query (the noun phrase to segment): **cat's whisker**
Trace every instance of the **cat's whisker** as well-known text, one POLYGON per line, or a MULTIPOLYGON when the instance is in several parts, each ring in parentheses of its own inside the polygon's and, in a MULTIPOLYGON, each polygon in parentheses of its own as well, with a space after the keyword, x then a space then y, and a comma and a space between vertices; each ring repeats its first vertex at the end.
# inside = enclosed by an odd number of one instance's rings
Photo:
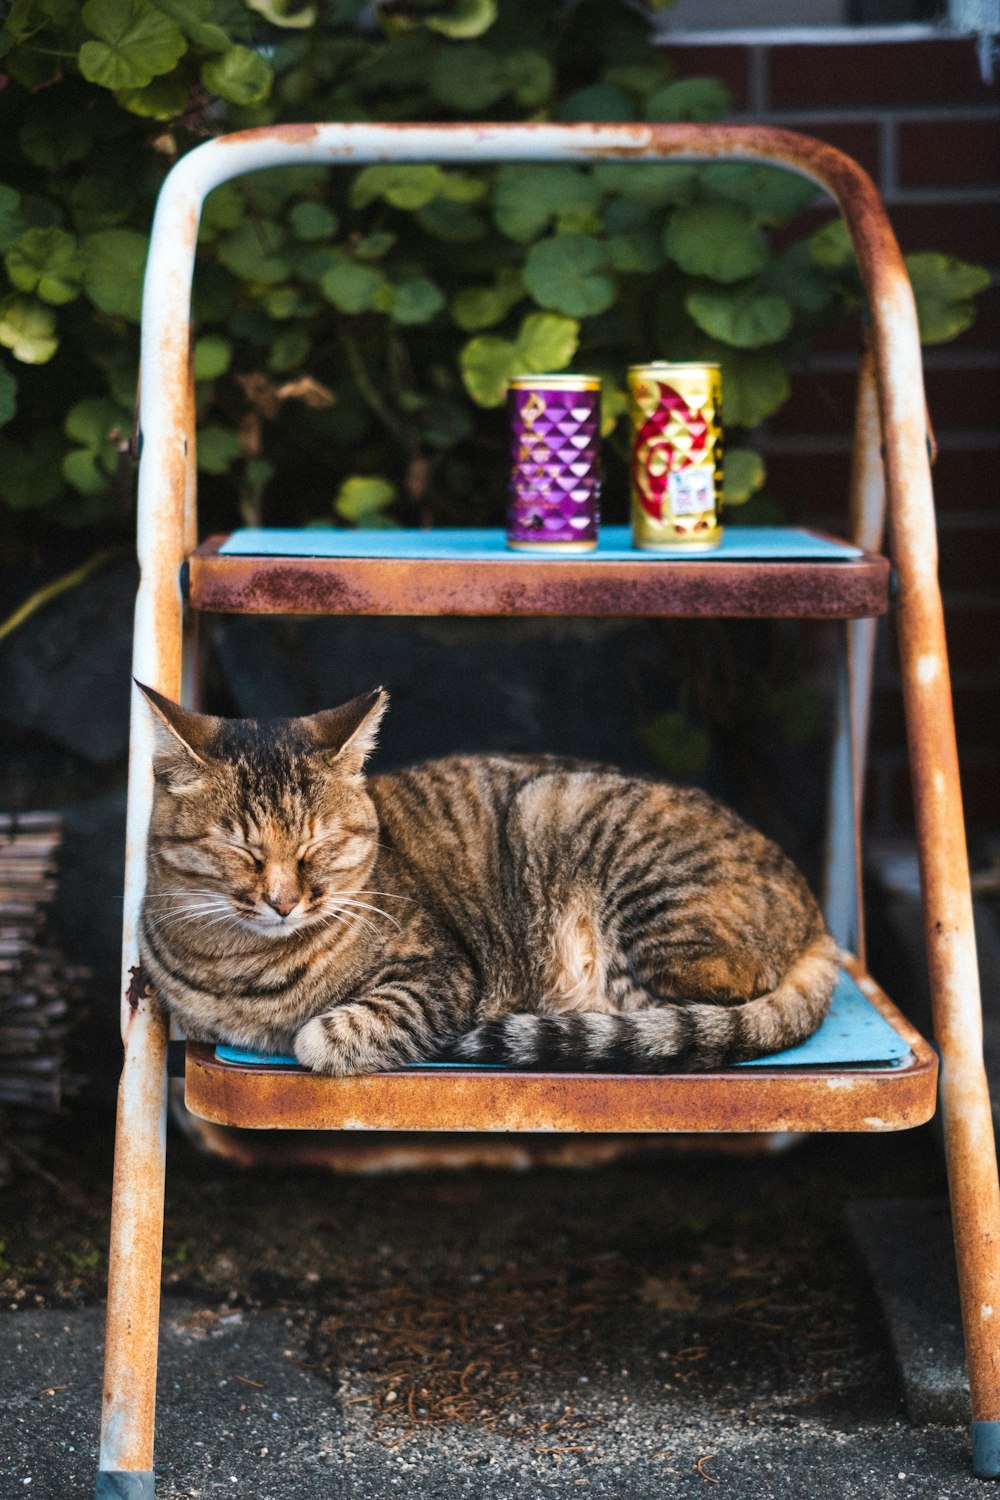
POLYGON ((339 904, 343 906, 376 913, 383 916, 395 926, 397 930, 402 931, 401 924, 390 914, 372 904, 355 901, 348 898, 338 898, 339 904))

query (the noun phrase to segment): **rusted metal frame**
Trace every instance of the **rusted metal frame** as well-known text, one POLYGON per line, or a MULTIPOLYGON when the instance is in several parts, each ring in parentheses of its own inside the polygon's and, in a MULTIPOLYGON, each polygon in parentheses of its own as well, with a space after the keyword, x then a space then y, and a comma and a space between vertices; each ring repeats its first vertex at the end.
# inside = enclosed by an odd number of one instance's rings
MULTIPOLYGON (((768 159, 813 179, 832 193, 847 218, 873 312, 876 362, 886 441, 890 504, 900 587, 899 627, 936 1029, 944 1058, 942 1090, 974 1417, 981 1436, 1000 1419, 1000 1376, 993 1310, 1000 1307, 1000 1196, 981 1048, 981 1027, 968 876, 936 559, 931 490, 923 442, 923 403, 913 298, 896 244, 868 175, 835 149, 789 132, 760 127, 622 125, 542 126, 283 126, 208 143, 180 160, 160 198, 144 311, 144 369, 153 388, 143 418, 147 447, 140 476, 140 558, 144 572, 137 605, 136 670, 156 687, 176 694, 180 681, 180 605, 176 579, 183 552, 183 480, 179 473, 177 393, 184 391, 191 272, 200 203, 211 188, 250 169, 306 161, 543 160, 768 159)), ((125 960, 133 959, 151 790, 149 729, 134 697, 129 814, 125 960)), ((131 1102, 146 1088, 145 1134, 153 1116, 162 1120, 162 1081, 157 1088, 157 1042, 165 1032, 154 1004, 142 995, 125 1019, 126 1063, 122 1087, 131 1102)), ((120 1426, 105 1420, 108 1453, 128 1455, 131 1470, 152 1444, 138 1435, 144 1424, 119 1405, 120 1426)), ((137 1220, 120 1227, 122 1267, 134 1284, 144 1261, 137 1220)), ((121 1167, 121 1199, 146 1167, 156 1176, 150 1152, 134 1154, 129 1142, 129 1168, 121 1167)), ((123 1357, 114 1364, 118 1377, 140 1365, 123 1357)), ((125 1398, 120 1382, 110 1402, 125 1398)))
POLYGON ((941 596, 937 576, 937 545, 917 325, 912 290, 891 231, 868 214, 854 215, 852 231, 871 310, 879 405, 883 424, 891 549, 898 576, 897 621, 935 1034, 941 1051, 941 1099, 973 1418, 973 1464, 979 1477, 1000 1477, 1000 1197, 991 1110, 982 1053, 982 1018, 968 863, 941 596))
MULTIPOLYGON (((861 828, 877 626, 873 617, 850 620, 844 628, 839 657, 834 740, 828 807, 824 909, 830 930, 865 962, 865 939, 861 828)), ((849 500, 849 536, 867 552, 880 552, 884 537, 886 492, 881 449, 881 426, 872 350, 865 348, 859 366, 849 500)))
MULTIPOLYGON (((95 1488, 96 1500, 116 1495, 145 1500, 153 1495, 153 1458, 165 1161, 167 1023, 161 1009, 145 985, 139 961, 138 922, 145 879, 145 851, 152 792, 151 729, 142 696, 132 688, 121 1003, 124 1055, 117 1116, 99 1468, 95 1488)), ((195 540, 193 390, 189 374, 190 332, 187 312, 174 322, 175 308, 186 308, 191 277, 173 265, 174 235, 189 236, 192 249, 197 213, 172 223, 170 211, 155 230, 147 268, 142 337, 143 388, 140 421, 143 442, 140 462, 137 541, 140 570, 134 629, 133 675, 177 697, 182 687, 183 612, 178 573, 188 545, 195 540)))
POLYGON ((839 619, 884 612, 888 605, 888 563, 883 556, 828 562, 577 561, 517 558, 480 560, 218 556, 218 539, 198 547, 189 560, 189 596, 196 609, 213 612, 378 615, 468 615, 740 617, 839 619))

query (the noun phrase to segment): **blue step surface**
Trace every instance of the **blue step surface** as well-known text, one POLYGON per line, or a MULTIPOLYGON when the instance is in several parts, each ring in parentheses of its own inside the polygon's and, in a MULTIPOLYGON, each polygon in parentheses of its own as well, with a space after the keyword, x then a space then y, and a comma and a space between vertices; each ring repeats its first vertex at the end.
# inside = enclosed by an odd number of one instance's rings
MULTIPOLYGON (((541 553, 508 549, 503 530, 491 528, 418 530, 355 530, 331 528, 246 529, 234 531, 219 548, 219 556, 266 556, 486 561, 499 558, 538 562, 541 553)), ((545 561, 653 563, 664 560, 709 564, 713 561, 850 561, 863 556, 861 548, 796 527, 731 526, 725 529, 718 547, 702 551, 678 545, 654 552, 633 548, 628 526, 603 526, 597 548, 587 553, 544 553, 545 561)))

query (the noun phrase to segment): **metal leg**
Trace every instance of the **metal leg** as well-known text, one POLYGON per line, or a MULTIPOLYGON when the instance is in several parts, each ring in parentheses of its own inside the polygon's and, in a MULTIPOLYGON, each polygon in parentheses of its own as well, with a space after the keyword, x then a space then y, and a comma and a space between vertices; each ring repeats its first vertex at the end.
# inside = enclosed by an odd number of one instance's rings
POLYGON ((984 1479, 1000 1479, 1000 1420, 973 1422, 971 1428, 973 1455, 973 1470, 976 1477, 984 1479))
POLYGON ((129 1002, 132 1018, 125 1040, 125 1057, 119 1092, 109 1268, 101 1442, 95 1500, 152 1500, 154 1427, 165 1164, 166 1024, 154 1001, 144 993, 138 969, 130 982, 129 1002))

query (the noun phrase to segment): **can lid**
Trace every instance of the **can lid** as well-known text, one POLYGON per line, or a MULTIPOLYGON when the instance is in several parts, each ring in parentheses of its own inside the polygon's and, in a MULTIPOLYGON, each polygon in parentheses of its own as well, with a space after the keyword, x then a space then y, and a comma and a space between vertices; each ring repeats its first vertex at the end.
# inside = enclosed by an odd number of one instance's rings
POLYGON ((697 362, 693 361, 683 362, 655 361, 651 362, 632 364, 627 367, 629 372, 684 371, 695 371, 717 370, 721 369, 719 362, 697 362))
POLYGON ((549 374, 542 373, 511 376, 507 383, 509 389, 561 389, 600 390, 601 378, 595 375, 579 374, 549 374))

